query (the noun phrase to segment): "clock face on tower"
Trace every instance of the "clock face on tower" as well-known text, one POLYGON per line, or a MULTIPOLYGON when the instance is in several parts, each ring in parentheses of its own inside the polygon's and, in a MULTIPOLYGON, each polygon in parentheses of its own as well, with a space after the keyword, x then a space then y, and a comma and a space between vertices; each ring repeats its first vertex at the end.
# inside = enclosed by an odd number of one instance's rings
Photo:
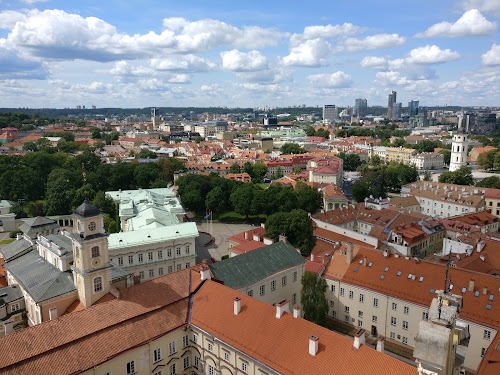
POLYGON ((91 221, 88 225, 88 229, 91 231, 95 231, 96 229, 96 223, 92 221, 92 223, 91 221))
POLYGON ((94 258, 92 261, 92 266, 94 267, 98 267, 101 263, 101 262, 100 258, 94 258))

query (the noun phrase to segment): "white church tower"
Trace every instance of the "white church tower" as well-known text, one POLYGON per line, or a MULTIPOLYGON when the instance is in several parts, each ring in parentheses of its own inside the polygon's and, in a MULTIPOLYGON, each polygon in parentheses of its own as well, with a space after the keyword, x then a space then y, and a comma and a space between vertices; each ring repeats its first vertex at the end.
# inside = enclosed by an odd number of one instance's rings
POLYGON ((449 170, 451 172, 458 170, 460 167, 465 166, 467 161, 468 147, 468 136, 467 132, 463 128, 463 120, 462 116, 458 116, 458 127, 457 131, 453 133, 453 137, 449 170))

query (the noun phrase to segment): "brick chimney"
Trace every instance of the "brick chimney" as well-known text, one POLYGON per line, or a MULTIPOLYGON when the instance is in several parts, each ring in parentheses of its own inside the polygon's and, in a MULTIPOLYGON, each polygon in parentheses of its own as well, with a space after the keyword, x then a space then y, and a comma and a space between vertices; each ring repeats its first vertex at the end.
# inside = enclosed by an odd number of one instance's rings
POLYGON ((203 281, 206 280, 210 280, 211 278, 210 270, 208 266, 205 264, 203 264, 200 269, 201 280, 203 281))
POLYGON ((238 315, 240 313, 241 309, 241 299, 239 297, 235 297, 234 300, 234 315, 238 315))
POLYGON ((293 309, 293 317, 296 318, 300 318, 301 316, 301 310, 300 306, 295 306, 293 309))
POLYGON ((316 356, 318 351, 318 347, 319 339, 317 336, 312 335, 310 336, 309 337, 309 354, 312 356, 316 356))
POLYGON ((359 349, 360 346, 365 344, 365 330, 363 329, 359 329, 354 336, 354 342, 353 344, 354 348, 359 349))
POLYGON ((377 341, 376 350, 383 353, 384 351, 385 336, 379 335, 377 339, 377 341))
POLYGON ((276 309, 276 318, 279 319, 280 319, 284 312, 289 312, 289 302, 286 300, 284 300, 280 302, 276 304, 275 303, 276 309))
POLYGON ((367 257, 365 256, 363 260, 363 264, 366 268, 367 264, 367 257))
POLYGON ((347 244, 346 257, 346 263, 349 264, 352 262, 353 258, 353 244, 352 242, 348 242, 347 244))

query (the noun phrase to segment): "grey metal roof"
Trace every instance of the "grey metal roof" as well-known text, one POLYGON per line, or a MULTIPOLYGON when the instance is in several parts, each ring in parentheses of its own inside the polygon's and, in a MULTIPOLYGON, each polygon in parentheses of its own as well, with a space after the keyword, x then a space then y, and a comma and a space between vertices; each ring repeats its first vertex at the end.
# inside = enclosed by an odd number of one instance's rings
POLYGON ((239 289, 255 283, 283 270, 305 263, 305 259, 301 255, 292 245, 282 242, 277 242, 270 245, 218 262, 209 265, 214 277, 233 289, 239 289))
POLYGON ((85 201, 75 210, 75 214, 85 218, 97 216, 101 214, 101 211, 94 205, 87 200, 89 199, 85 199, 85 201))
POLYGON ((33 245, 26 239, 22 238, 4 246, 4 247, 0 249, 0 254, 2 254, 6 262, 8 262, 27 251, 27 250, 32 248, 33 245))
POLYGON ((19 287, 13 286, 6 286, 8 287, 0 288, 0 306, 2 306, 3 302, 8 303, 18 300, 24 297, 19 287))
POLYGON ((126 277, 131 274, 124 269, 110 262, 110 263, 112 266, 112 282, 114 282, 118 280, 126 277))
POLYGON ((46 236, 47 239, 52 241, 55 244, 61 248, 68 252, 72 252, 72 240, 68 237, 64 235, 60 234, 52 234, 54 235, 50 235, 46 236))
POLYGON ((31 227, 44 225, 57 223, 55 222, 57 221, 41 216, 37 216, 37 217, 25 219, 23 220, 25 224, 26 224, 31 227))
POLYGON ((57 296, 72 292, 76 290, 71 271, 63 272, 41 258, 36 251, 31 251, 26 254, 15 259, 3 265, 14 277, 22 287, 37 303, 57 296))

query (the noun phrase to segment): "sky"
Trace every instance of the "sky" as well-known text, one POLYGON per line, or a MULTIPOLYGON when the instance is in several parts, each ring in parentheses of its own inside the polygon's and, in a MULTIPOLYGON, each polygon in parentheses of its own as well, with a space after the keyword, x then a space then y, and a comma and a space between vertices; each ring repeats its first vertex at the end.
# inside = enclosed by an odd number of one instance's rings
POLYGON ((322 106, 326 104, 353 106, 356 98, 366 98, 369 105, 387 105, 388 92, 397 91, 397 101, 406 106, 409 100, 419 100, 421 105, 500 106, 500 0, 421 0, 417 1, 369 0, 332 1, 261 0, 245 1, 205 0, 77 0, 0 0, 0 107, 73 108, 78 105, 102 107, 175 107, 192 106, 253 107, 322 106))

